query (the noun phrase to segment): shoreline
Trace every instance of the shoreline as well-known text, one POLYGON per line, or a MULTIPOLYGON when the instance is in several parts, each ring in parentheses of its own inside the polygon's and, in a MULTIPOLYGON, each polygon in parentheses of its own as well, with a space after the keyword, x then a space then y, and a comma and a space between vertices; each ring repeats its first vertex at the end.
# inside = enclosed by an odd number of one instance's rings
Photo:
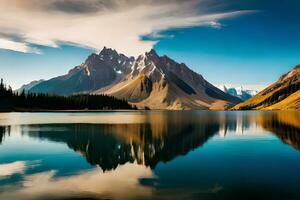
POLYGON ((28 113, 45 112, 60 112, 62 113, 67 112, 82 113, 87 112, 85 113, 92 112, 130 112, 145 111, 143 110, 133 110, 127 109, 121 110, 123 109, 107 110, 54 110, 36 109, 32 110, 22 109, 14 109, 16 110, 11 110, 7 111, 3 110, 2 112, 0 109, 0 113, 23 113, 28 112, 28 113))
POLYGON ((245 111, 256 112, 267 111, 265 112, 280 111, 300 111, 296 109, 294 110, 291 109, 287 110, 230 110, 232 109, 226 110, 166 110, 162 109, 152 110, 138 110, 140 109, 134 110, 126 109, 122 109, 108 110, 110 109, 104 110, 54 110, 36 109, 32 110, 22 109, 18 109, 14 110, 0 110, 0 113, 87 113, 106 112, 141 112, 156 111, 175 112, 182 112, 205 111, 209 111, 216 112, 216 111, 220 112, 224 111, 237 112, 241 112, 245 111))

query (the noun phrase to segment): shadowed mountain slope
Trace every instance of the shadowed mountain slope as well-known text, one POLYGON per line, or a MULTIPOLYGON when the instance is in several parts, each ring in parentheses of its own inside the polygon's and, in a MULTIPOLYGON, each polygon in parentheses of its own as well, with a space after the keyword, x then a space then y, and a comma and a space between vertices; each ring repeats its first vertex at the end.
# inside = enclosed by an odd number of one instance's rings
POLYGON ((51 93, 65 95, 80 93, 105 94, 114 96, 120 99, 124 99, 141 108, 148 107, 152 109, 169 109, 173 110, 194 109, 203 109, 222 110, 232 106, 240 102, 239 99, 223 92, 208 82, 200 75, 190 69, 183 63, 180 64, 166 56, 158 56, 154 49, 141 55, 136 60, 132 57, 127 57, 123 54, 119 54, 114 50, 105 48, 98 54, 91 54, 84 63, 70 70, 68 74, 45 81, 31 88, 30 92, 45 93, 51 93))

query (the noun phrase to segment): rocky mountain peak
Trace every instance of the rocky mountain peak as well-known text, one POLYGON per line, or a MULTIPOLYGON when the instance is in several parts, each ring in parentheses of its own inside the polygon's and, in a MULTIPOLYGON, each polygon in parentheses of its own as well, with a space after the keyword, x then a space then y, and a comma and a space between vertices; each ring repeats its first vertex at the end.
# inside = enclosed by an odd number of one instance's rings
POLYGON ((153 81, 158 81, 165 77, 164 70, 164 66, 162 62, 162 57, 159 56, 154 49, 150 50, 150 51, 143 54, 139 56, 138 57, 132 67, 132 71, 131 73, 133 77, 137 76, 138 75, 145 75, 151 79, 153 81))
POLYGON ((109 48, 104 47, 100 52, 99 54, 92 53, 85 61, 81 66, 84 70, 86 75, 90 76, 91 75, 99 75, 99 73, 103 73, 103 69, 104 70, 110 74, 116 74, 111 76, 114 77, 118 74, 126 74, 130 73, 131 69, 131 67, 134 61, 134 57, 128 57, 122 54, 119 54, 116 50, 109 48))
POLYGON ((159 57, 157 53, 154 49, 149 50, 151 51, 145 53, 146 56, 150 58, 153 58, 158 59, 159 57))
POLYGON ((226 93, 228 92, 228 88, 223 84, 220 85, 216 87, 218 88, 222 91, 226 93))
POLYGON ((86 59, 84 63, 72 69, 68 74, 51 79, 35 86, 31 91, 36 92, 52 93, 66 95, 81 93, 105 94, 114 96, 121 99, 125 99, 132 103, 134 103, 141 107, 147 106, 152 109, 188 109, 192 108, 209 109, 217 109, 220 107, 230 105, 239 101, 228 95, 222 92, 209 83, 200 75, 190 69, 184 64, 179 63, 166 56, 159 56, 154 49, 141 55, 136 59, 133 57, 128 57, 119 53, 113 49, 104 47, 98 54, 93 53, 86 59))
POLYGON ((111 48, 106 48, 104 45, 104 48, 100 51, 99 55, 104 55, 102 56, 109 55, 118 55, 118 52, 115 50, 111 48))
POLYGON ((88 56, 88 57, 85 61, 85 63, 88 63, 93 62, 99 59, 99 56, 97 54, 93 53, 92 54, 88 56))

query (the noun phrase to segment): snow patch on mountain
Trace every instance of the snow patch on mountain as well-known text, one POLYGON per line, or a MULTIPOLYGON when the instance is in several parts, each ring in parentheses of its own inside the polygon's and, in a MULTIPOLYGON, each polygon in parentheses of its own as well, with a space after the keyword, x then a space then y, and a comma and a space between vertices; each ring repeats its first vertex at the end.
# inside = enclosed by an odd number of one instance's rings
POLYGON ((239 86, 228 84, 221 84, 215 86, 224 92, 231 95, 239 98, 245 101, 246 100, 254 96, 260 92, 264 87, 265 86, 259 86, 261 85, 256 86, 250 85, 252 86, 239 86))

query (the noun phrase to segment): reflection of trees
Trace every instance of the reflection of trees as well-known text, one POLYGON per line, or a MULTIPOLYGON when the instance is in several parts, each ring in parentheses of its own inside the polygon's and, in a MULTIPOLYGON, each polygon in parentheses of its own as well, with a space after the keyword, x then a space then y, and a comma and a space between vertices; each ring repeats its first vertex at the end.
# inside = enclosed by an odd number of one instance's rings
POLYGON ((0 125, 0 145, 2 143, 5 133, 5 127, 1 127, 0 125))
POLYGON ((10 134, 10 127, 6 127, 0 126, 0 143, 1 145, 3 141, 6 133, 9 134, 10 134))
POLYGON ((93 165, 98 165, 104 170, 115 169, 119 164, 123 164, 127 162, 136 162, 153 168, 161 161, 166 162, 171 160, 180 155, 186 154, 191 150, 202 145, 220 129, 218 123, 197 123, 193 122, 187 123, 176 123, 170 122, 163 127, 158 128, 152 123, 137 124, 101 125, 81 124, 45 125, 30 125, 22 128, 28 130, 28 134, 33 137, 38 137, 42 139, 47 139, 53 141, 66 143, 69 147, 85 156, 88 162, 93 165))
POLYGON ((263 128, 273 133, 280 138, 283 142, 292 146, 295 148, 300 150, 300 113, 298 112, 276 112, 271 115, 268 115, 260 119, 261 125, 263 128))

